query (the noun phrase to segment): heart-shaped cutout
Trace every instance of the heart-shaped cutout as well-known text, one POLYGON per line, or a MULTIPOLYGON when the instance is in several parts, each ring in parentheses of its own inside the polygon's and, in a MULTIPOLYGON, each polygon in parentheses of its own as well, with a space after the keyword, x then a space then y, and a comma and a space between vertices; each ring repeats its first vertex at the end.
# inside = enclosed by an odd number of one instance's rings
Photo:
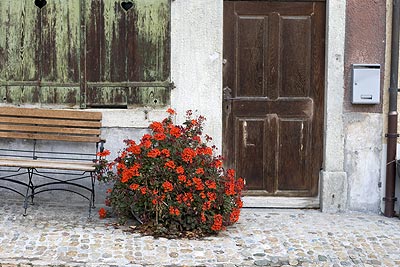
POLYGON ((128 2, 121 2, 121 5, 124 10, 127 11, 133 7, 133 3, 130 1, 128 2))
POLYGON ((35 0, 35 5, 41 9, 42 8, 47 4, 47 1, 45 0, 35 0))

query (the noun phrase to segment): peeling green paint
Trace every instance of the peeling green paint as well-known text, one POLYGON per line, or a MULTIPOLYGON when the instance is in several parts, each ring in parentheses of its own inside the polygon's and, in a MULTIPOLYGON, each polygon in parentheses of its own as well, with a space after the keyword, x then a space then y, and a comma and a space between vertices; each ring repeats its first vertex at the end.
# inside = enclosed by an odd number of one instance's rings
POLYGON ((49 87, 45 86, 47 87, 41 87, 40 92, 40 103, 43 104, 52 104, 52 103, 56 104, 67 103, 71 106, 76 106, 79 102, 79 96, 80 88, 78 87, 49 87))
POLYGON ((169 0, 149 0, 145 1, 139 0, 134 0, 137 14, 137 23, 139 48, 144 58, 143 67, 143 78, 146 80, 166 80, 169 75, 169 69, 165 69, 166 62, 165 62, 167 53, 169 57, 169 43, 170 19, 169 0))
POLYGON ((37 57, 36 52, 39 45, 39 40, 37 34, 37 30, 35 26, 37 23, 37 8, 34 6, 33 1, 26 3, 26 1, 4 1, 0 1, 0 27, 2 30, 2 34, 0 34, 0 81, 31 81, 37 79, 38 75, 37 62, 37 57))
POLYGON ((42 80, 56 82, 79 82, 80 44, 80 0, 53 0, 48 2, 46 6, 41 9, 42 15, 41 37, 42 43, 40 48, 42 56, 42 80))

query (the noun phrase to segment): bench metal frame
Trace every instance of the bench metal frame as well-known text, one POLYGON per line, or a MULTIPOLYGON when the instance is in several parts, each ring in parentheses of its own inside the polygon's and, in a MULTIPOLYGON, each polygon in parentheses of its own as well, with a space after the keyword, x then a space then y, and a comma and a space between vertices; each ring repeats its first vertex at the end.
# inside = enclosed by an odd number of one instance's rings
POLYGON ((0 148, 0 181, 10 182, 11 185, 0 185, 0 188, 10 190, 24 198, 24 215, 27 214, 28 203, 34 204, 34 197, 39 194, 51 191, 65 191, 79 195, 89 201, 89 218, 94 207, 95 199, 95 165, 98 159, 97 152, 104 150, 105 140, 100 138, 101 118, 101 112, 93 112, 65 110, 53 110, 7 107, 0 107, 0 138, 11 139, 33 139, 32 149, 20 149, 0 148), (94 153, 85 153, 77 151, 61 151, 39 150, 36 145, 38 140, 61 142, 74 142, 95 143, 94 153), (12 184, 19 185, 25 188, 24 193, 11 186, 12 184), (90 179, 90 185, 83 185, 78 181, 90 179), (36 177, 41 178, 41 183, 36 183, 36 177), (86 190, 88 195, 84 194, 86 190), (25 176, 24 180, 20 179, 25 176))

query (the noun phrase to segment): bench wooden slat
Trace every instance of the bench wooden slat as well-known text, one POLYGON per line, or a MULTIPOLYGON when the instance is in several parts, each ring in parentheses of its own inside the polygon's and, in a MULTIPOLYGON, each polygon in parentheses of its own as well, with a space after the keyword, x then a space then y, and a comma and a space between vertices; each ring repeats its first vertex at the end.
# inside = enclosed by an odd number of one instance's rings
POLYGON ((69 161, 35 160, 26 159, 12 158, 0 158, 0 166, 7 167, 35 168, 52 169, 68 170, 83 171, 94 171, 95 169, 94 163, 88 162, 78 162, 80 161, 74 162, 69 161))
POLYGON ((92 142, 94 143, 99 142, 102 140, 100 137, 88 136, 79 136, 69 135, 53 134, 31 133, 9 132, 0 132, 0 138, 9 138, 13 139, 17 138, 22 139, 27 139, 48 140, 57 141, 78 142, 92 142))
POLYGON ((9 132, 15 131, 22 132, 33 132, 50 133, 71 134, 88 135, 92 135, 99 136, 100 134, 100 129, 71 128, 65 127, 52 127, 40 126, 22 125, 4 124, 0 124, 0 132, 4 131, 9 132))
POLYGON ((0 115, 7 116, 16 116, 16 115, 25 117, 46 118, 66 118, 82 119, 87 120, 98 121, 102 119, 102 112, 94 112, 79 110, 53 110, 34 108, 28 108, 6 107, 0 107, 0 115))
POLYGON ((96 128, 100 128, 101 126, 101 122, 95 121, 82 121, 78 120, 56 119, 58 120, 52 119, 35 119, 29 118, 5 117, 1 117, 0 115, 0 123, 26 124, 50 125, 55 126, 66 126, 75 127, 96 128))

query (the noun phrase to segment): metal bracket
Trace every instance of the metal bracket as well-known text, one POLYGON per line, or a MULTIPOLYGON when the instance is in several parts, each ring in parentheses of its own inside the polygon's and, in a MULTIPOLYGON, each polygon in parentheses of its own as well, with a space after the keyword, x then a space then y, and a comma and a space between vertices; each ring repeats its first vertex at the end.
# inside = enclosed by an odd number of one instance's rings
POLYGON ((168 85, 168 87, 167 88, 171 90, 175 89, 176 87, 173 81, 171 81, 168 85))
MULTIPOLYGON (((394 201, 394 202, 397 201, 397 197, 392 198, 390 199, 394 201)), ((388 199, 389 198, 383 197, 383 201, 387 201, 388 199)))
POLYGON ((400 135, 396 133, 388 133, 384 135, 386 136, 384 137, 391 138, 398 138, 400 135))

